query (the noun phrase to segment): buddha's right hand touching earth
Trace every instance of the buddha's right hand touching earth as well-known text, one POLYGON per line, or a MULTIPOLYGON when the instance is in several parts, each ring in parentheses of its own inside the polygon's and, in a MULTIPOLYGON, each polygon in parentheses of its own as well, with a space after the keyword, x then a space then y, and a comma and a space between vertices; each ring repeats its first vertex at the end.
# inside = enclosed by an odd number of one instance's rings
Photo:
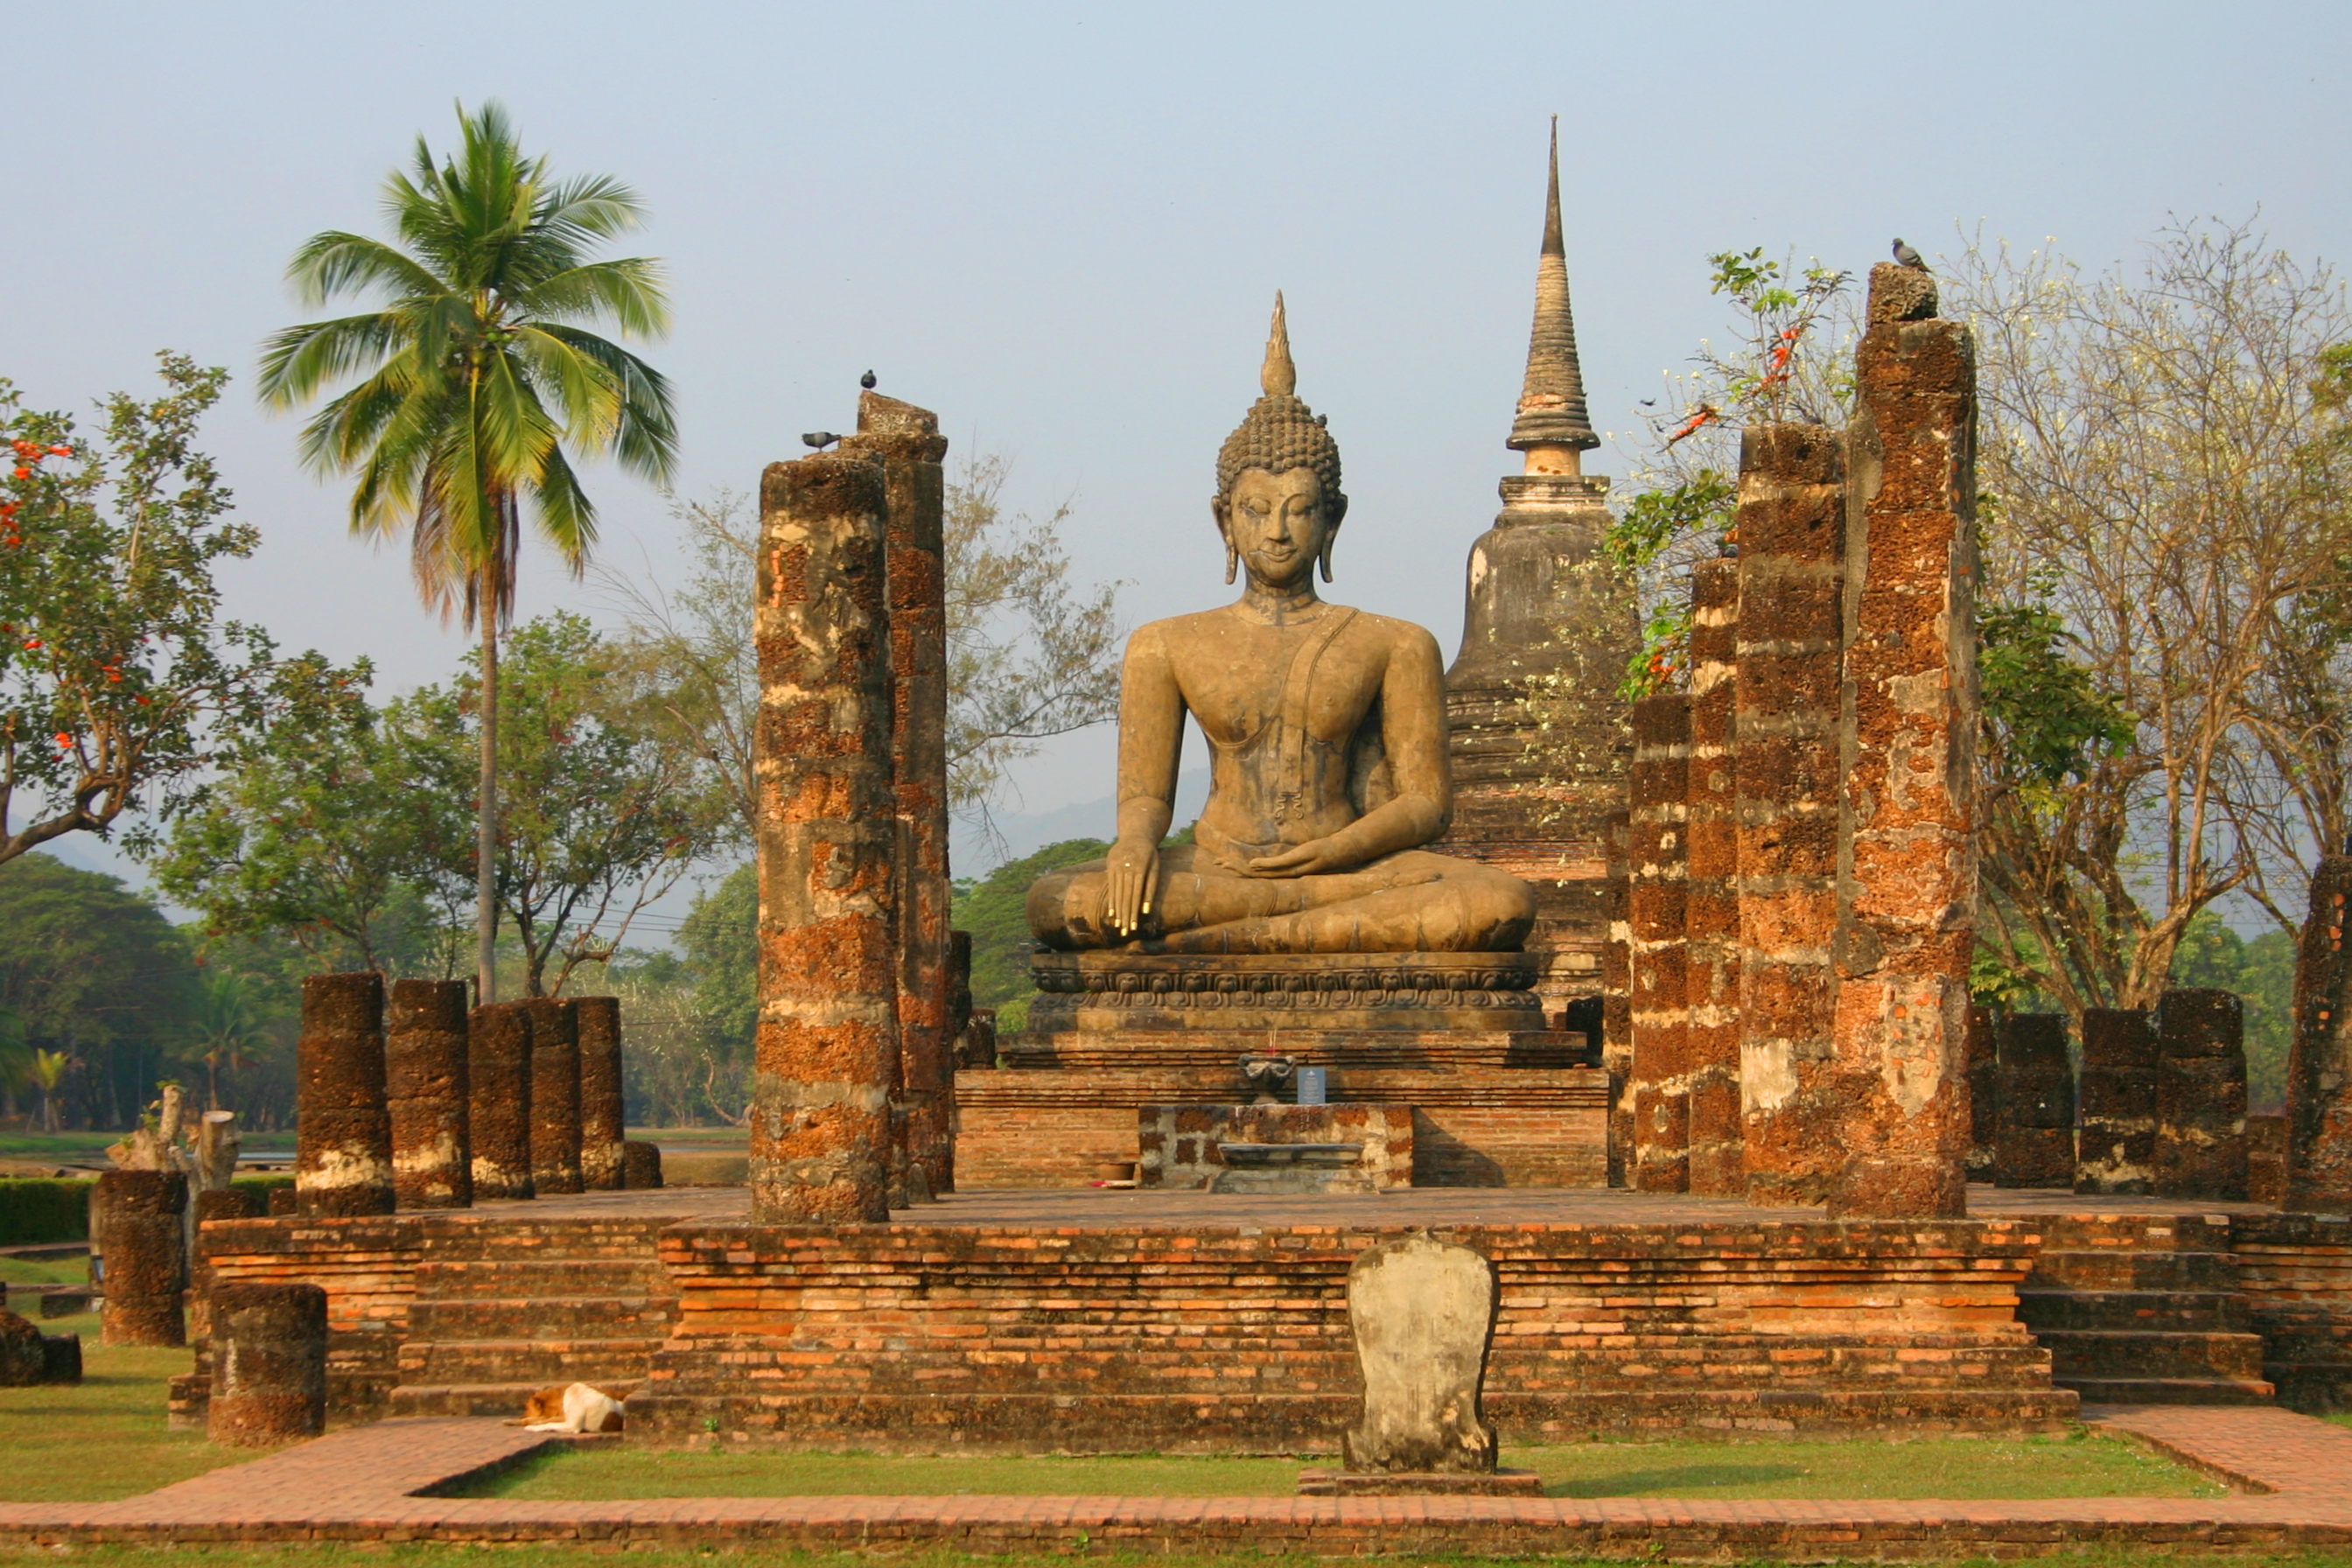
POLYGON ((1121 840, 1112 847, 1104 863, 1106 918, 1111 930, 1123 938, 1132 938, 1139 931, 1144 917, 1149 915, 1159 892, 1160 858, 1156 846, 1148 841, 1121 840))

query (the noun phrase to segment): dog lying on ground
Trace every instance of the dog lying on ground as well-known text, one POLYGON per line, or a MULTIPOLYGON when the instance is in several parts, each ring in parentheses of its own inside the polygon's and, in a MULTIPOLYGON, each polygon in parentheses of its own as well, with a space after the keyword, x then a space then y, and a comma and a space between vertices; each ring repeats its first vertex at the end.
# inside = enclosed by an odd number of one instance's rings
POLYGON ((539 1389, 530 1396, 520 1425, 531 1431, 564 1433, 599 1433, 622 1431, 625 1424, 620 1394, 583 1383, 539 1389))

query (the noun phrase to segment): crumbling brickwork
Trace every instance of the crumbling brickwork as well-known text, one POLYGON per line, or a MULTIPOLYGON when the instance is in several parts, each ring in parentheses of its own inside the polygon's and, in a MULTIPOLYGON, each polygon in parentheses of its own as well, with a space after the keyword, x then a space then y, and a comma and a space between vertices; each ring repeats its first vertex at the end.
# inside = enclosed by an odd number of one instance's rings
POLYGON ((580 1155, 582 1185, 585 1191, 612 1191, 623 1188, 622 1146, 625 1140, 623 1039, 620 999, 614 996, 587 996, 577 999, 576 1012, 579 1067, 581 1134, 580 1155))
POLYGON ((531 1113, 529 1142, 532 1188, 537 1196, 582 1193, 580 1064, 577 1006, 571 999, 535 998, 523 1003, 530 1023, 531 1113))
POLYGON ((296 1051, 298 1139, 295 1175, 301 1212, 314 1215, 361 1215, 391 1213, 395 1204, 391 1127, 386 1093, 383 976, 372 972, 307 976, 302 982, 300 1022, 296 1051))
POLYGON ((327 1421, 327 1293, 315 1283, 219 1285, 212 1293, 211 1385, 208 1391, 207 1435, 214 1444, 238 1447, 271 1447, 320 1436, 327 1421))
POLYGON ((108 1345, 179 1346, 186 1342, 182 1294, 187 1279, 184 1216, 188 1199, 186 1176, 177 1172, 115 1170, 100 1173, 93 1195, 94 1245, 102 1264, 103 1302, 100 1317, 101 1342, 108 1345))
POLYGON ((528 1004, 518 1001, 474 1007, 468 1024, 468 1095, 472 1184, 477 1202, 533 1197, 530 1142, 532 1106, 530 1018, 528 1004))
POLYGON ((1738 584, 1738 561, 1719 558, 1694 567, 1688 637, 1690 726, 1687 774, 1685 948, 1688 990, 1685 1031, 1688 1139, 1688 1192, 1704 1196, 1738 1196, 1746 1191, 1739 1085, 1740 929, 1738 898, 1738 843, 1734 782, 1738 584))
POLYGON ((1996 1016, 1995 1029, 1999 1082, 1999 1114, 1995 1151, 1995 1183, 2003 1187, 2071 1187, 2075 1172, 2074 1076, 2068 1051, 2065 1016, 2056 1013, 2008 1013, 1996 1016))
POLYGON ((2084 1014, 2082 1063, 2078 1079, 2075 1192, 2085 1194, 2145 1194, 2151 1191, 2157 1128, 2158 1041, 2153 1018, 2142 1009, 2087 1009, 2084 1014))
POLYGON ((467 1207, 472 1203, 467 987, 463 981, 395 980, 391 989, 385 1036, 385 1082, 392 1145, 393 1178, 397 1206, 405 1209, 467 1207))
POLYGON ((1649 1192, 1683 1192, 1688 1182, 1689 1106, 1685 1030, 1690 984, 1685 951, 1686 866, 1685 830, 1691 700, 1679 692, 1647 696, 1634 705, 1629 902, 1632 1059, 1627 1093, 1633 1110, 1632 1186, 1649 1192))
POLYGON ((2309 907, 2297 967, 2286 1108, 2286 1186, 2284 1208, 2306 1213, 2352 1214, 2352 955, 2347 948, 2347 896, 2352 896, 2352 856, 2324 856, 2312 879, 2309 907))
POLYGON ((2157 1195, 2171 1198, 2242 1201, 2247 1197, 2246 1110, 2246 1067, 2242 1038, 2243 1005, 2234 992, 2182 988, 2163 992, 2157 1012, 2157 1132, 2152 1185, 2157 1195))

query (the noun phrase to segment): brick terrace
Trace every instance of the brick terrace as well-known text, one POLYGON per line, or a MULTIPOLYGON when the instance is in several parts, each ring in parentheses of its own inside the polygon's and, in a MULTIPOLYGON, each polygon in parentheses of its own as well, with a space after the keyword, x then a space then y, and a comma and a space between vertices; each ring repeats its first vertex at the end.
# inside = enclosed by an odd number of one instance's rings
POLYGON ((1691 1558, 1763 1554, 1820 1559, 2024 1555, 2093 1545, 2270 1550, 2352 1544, 2352 1432, 2272 1408, 2115 1407, 2089 1413, 2093 1420, 2145 1441, 2240 1489, 2228 1498, 1948 1501, 1028 1497, 814 1497, 553 1503, 426 1496, 565 1441, 482 1420, 394 1421, 354 1428, 261 1460, 116 1503, 0 1505, 0 1542, 25 1545, 364 1541, 836 1549, 901 1545, 988 1551, 1116 1547, 1343 1554, 1433 1551, 1691 1558))

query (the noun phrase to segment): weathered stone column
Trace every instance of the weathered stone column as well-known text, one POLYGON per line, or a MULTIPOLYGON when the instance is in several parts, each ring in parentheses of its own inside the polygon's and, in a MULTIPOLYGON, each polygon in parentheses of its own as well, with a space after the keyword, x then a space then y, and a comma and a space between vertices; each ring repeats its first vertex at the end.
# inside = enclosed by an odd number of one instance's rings
POLYGON ((1729 558, 1701 562, 1693 570, 1690 632, 1690 742, 1687 773, 1685 944, 1688 987, 1685 1034, 1688 1114, 1688 1188, 1695 1195, 1738 1196, 1745 1193, 1739 1080, 1740 930, 1738 898, 1738 842, 1733 773, 1737 692, 1738 563, 1729 558))
POLYGON ((1844 668, 1836 1036, 1843 1160, 1828 1197, 1832 1217, 1954 1218, 1965 1215, 1969 1122, 1965 1046, 1978 884, 1973 761, 1978 713, 1976 663, 1975 366, 1973 338, 1963 323, 1937 320, 1935 280, 1923 270, 1883 263, 1872 270, 1865 331, 1856 354, 1857 397, 1847 436, 1847 629, 1844 668))
POLYGON ((1966 1047, 1970 1111, 1970 1146, 1968 1157, 1968 1174, 1969 1181, 1989 1184, 1994 1181, 1999 1109, 1998 1068, 1992 1008, 1974 1005, 1969 1009, 1966 1047))
POLYGON ((893 705, 892 741, 893 786, 901 835, 898 881, 900 1142, 901 1184, 912 1200, 952 1191, 951 1084, 949 953, 952 894, 948 862, 945 595, 943 563, 944 458, 948 444, 930 411, 868 391, 860 397, 857 435, 842 444, 845 451, 872 452, 883 460, 886 485, 888 622, 893 705))
POLYGON ((1681 1192, 1687 1189, 1689 1116, 1686 1033, 1689 984, 1685 945, 1686 877, 1685 828, 1691 700, 1682 693, 1643 698, 1633 708, 1634 751, 1631 782, 1631 872, 1629 897, 1633 1055, 1628 1093, 1633 1107, 1633 1186, 1643 1191, 1681 1192))
POLYGON ((179 1346, 187 1342, 182 1295, 187 1279, 184 1216, 188 1199, 186 1176, 174 1171, 114 1170, 100 1174, 93 1195, 94 1243, 102 1265, 101 1342, 108 1345, 179 1346))
POLYGON ((753 1219, 765 1223, 856 1223, 886 1221, 890 1138, 889 1093, 898 1070, 895 794, 890 746, 892 704, 886 591, 887 498, 884 464, 866 456, 822 454, 769 467, 765 473, 754 624, 762 689, 756 737, 761 1013, 757 1034, 751 1161, 753 1219))
POLYGON ((302 981, 300 1026, 297 1045, 297 1132, 296 1184, 300 1212, 309 1217, 386 1215, 395 1208, 391 1131, 386 1095, 383 976, 370 972, 308 976, 302 981))
POLYGON ((2283 1207, 2291 1212, 2352 1214, 2352 957, 2347 957, 2347 895, 2352 895, 2352 856, 2324 856, 2312 879, 2309 910, 2297 963, 2286 1098, 2286 1181, 2283 1207))
POLYGON ((2157 1102, 2158 1122, 2151 1184, 2156 1196, 2242 1202, 2247 1194, 2246 1065, 2242 1043, 2242 1002, 2233 992, 2213 989, 2170 989, 2162 994, 2156 1016, 2158 1040, 2157 1102))
POLYGON ((1843 449, 1836 434, 1820 426, 1753 426, 1743 432, 1738 514, 1739 599, 1734 782, 1738 816, 1741 931, 1740 1032, 1744 1165, 1748 1200, 1763 1207, 1822 1202, 1844 1158, 1839 1107, 1831 1079, 1835 997, 1830 947, 1836 922, 1840 757, 1837 735, 1844 527, 1843 449))
POLYGON ((523 1003, 530 1020, 531 1114, 529 1137, 531 1184, 537 1197, 582 1193, 581 1063, 577 1005, 570 999, 534 998, 523 1003))
POLYGON ((659 1146, 649 1142, 628 1140, 622 1144, 622 1186, 627 1190, 660 1189, 664 1185, 659 1146))
POLYGON ((1621 807, 1606 814, 1602 828, 1606 869, 1604 893, 1606 936, 1601 957, 1602 1010, 1601 1061, 1609 1085, 1608 1183, 1616 1188, 1632 1186, 1634 1139, 1633 1106, 1631 1090, 1633 1057, 1630 900, 1630 813, 1621 807))
POLYGON ((610 1191, 622 1189, 621 1149, 625 1137, 621 1015, 619 997, 592 996, 576 999, 581 1131, 581 1175, 584 1191, 610 1191))
POLYGON ((225 1446, 270 1447, 320 1436, 325 1427, 328 1322, 326 1292, 315 1283, 223 1285, 212 1292, 211 1386, 206 1420, 208 1440, 225 1446))
POLYGON ((463 981, 395 980, 391 989, 385 1040, 386 1089, 392 1142, 393 1177, 398 1206, 404 1209, 463 1208, 472 1205, 471 1149, 468 1121, 467 986, 463 981))
POLYGON ((2084 1016, 2082 1061, 2077 1088, 2077 1122, 2074 1191, 2085 1194, 2135 1194, 2150 1193, 2157 1121, 2158 1041, 2153 1020, 2144 1009, 2086 1009, 2084 1016))
POLYGON ((2071 1187, 2075 1169, 2074 1077, 2068 1053, 2065 1016, 2056 1013, 2010 1013, 1997 1016, 1995 1023, 2000 1110, 1995 1151, 1995 1184, 2003 1187, 2071 1187))
POLYGON ((470 1014, 468 1032, 469 1124, 472 1186, 476 1201, 526 1199, 534 1196, 530 1134, 532 1116, 531 1024, 526 1003, 517 1001, 475 1007, 470 1014))

